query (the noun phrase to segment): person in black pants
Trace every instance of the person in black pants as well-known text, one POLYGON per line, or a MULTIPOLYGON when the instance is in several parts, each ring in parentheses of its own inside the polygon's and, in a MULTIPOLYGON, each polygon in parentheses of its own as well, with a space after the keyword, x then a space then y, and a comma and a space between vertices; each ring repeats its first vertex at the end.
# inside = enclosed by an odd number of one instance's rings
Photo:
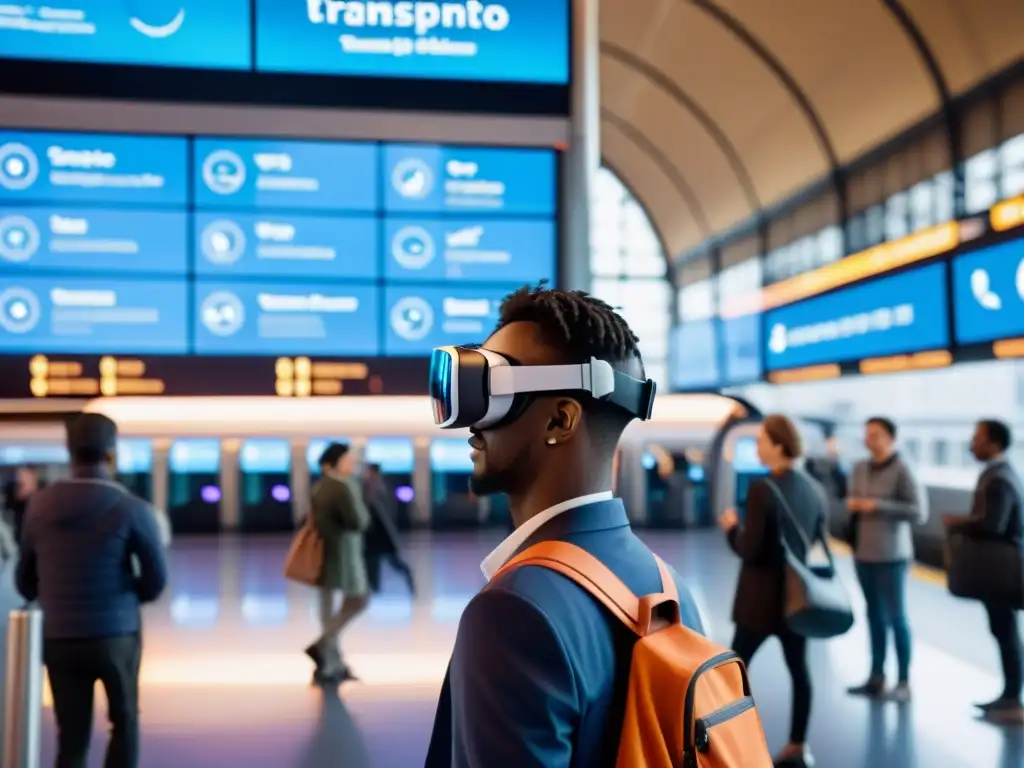
POLYGON ((380 464, 369 464, 363 478, 363 496, 371 515, 371 524, 364 536, 364 552, 371 589, 375 594, 380 591, 382 578, 382 565, 385 561, 404 578, 411 594, 415 594, 415 579, 411 568, 402 556, 399 541, 399 536, 394 520, 393 493, 382 476, 380 464))
MULTIPOLYGON (((978 423, 971 444, 972 455, 986 466, 979 477, 969 516, 947 516, 942 519, 947 530, 982 539, 1007 539, 1024 548, 1024 496, 1021 479, 1004 456, 1011 443, 1011 432, 1007 425, 998 421, 986 420, 978 423)), ((1002 723, 1024 724, 1024 704, 1021 697, 1024 684, 1024 654, 1017 619, 1018 606, 1009 603, 989 600, 985 604, 990 630, 998 645, 1004 673, 1004 691, 993 701, 977 705, 987 719, 1002 723)))
POLYGON ((167 569, 156 519, 149 505, 114 481, 117 431, 113 421, 99 414, 81 414, 68 424, 68 448, 71 459, 71 479, 59 481, 31 495, 25 520, 15 584, 25 600, 39 602, 43 611, 43 655, 49 678, 58 730, 57 768, 86 768, 92 731, 95 682, 100 681, 105 687, 111 731, 104 768, 138 768, 140 756, 138 697, 141 650, 140 604, 157 599, 167 582, 167 569))
POLYGON ((788 628, 784 616, 785 563, 782 536, 796 556, 806 561, 809 554, 803 538, 791 525, 782 522, 787 514, 779 506, 770 483, 774 483, 808 538, 813 541, 823 533, 827 509, 825 493, 817 482, 793 465, 802 453, 800 434, 786 416, 770 415, 763 421, 757 437, 757 449, 760 462, 770 470, 770 478, 756 480, 749 489, 744 523, 740 523, 735 509, 725 510, 719 521, 731 546, 743 562, 734 603, 733 619, 737 627, 732 647, 747 665, 762 644, 771 636, 778 636, 793 685, 793 700, 790 739, 775 761, 775 765, 805 768, 814 762, 806 741, 812 702, 812 687, 807 660, 807 640, 788 628))

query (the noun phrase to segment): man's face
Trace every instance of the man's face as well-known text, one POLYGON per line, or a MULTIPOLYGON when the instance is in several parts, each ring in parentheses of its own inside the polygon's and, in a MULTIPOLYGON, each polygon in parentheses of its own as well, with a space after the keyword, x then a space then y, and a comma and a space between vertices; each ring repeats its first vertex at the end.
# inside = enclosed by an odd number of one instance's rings
POLYGON ((989 437, 987 427, 983 424, 978 424, 975 429, 970 446, 971 452, 978 461, 984 462, 989 460, 995 453, 989 437))
MULTIPOLYGON (((473 429, 471 437, 473 472, 470 482, 470 490, 477 495, 514 492, 528 484, 536 474, 533 469, 542 458, 546 449, 545 434, 551 418, 551 401, 557 398, 536 397, 522 414, 510 423, 482 430, 473 429)), ((554 352, 539 342, 533 323, 517 322, 505 326, 490 337, 484 344, 484 348, 512 358, 524 365, 551 365, 561 363, 554 352)))
POLYGON ((865 432, 864 443, 867 449, 874 455, 885 455, 891 450, 893 443, 893 439, 883 426, 875 422, 869 422, 865 427, 865 432))
POLYGON ((27 468, 19 468, 16 473, 15 478, 16 492, 19 498, 23 499, 37 490, 38 484, 38 478, 34 470, 27 468))

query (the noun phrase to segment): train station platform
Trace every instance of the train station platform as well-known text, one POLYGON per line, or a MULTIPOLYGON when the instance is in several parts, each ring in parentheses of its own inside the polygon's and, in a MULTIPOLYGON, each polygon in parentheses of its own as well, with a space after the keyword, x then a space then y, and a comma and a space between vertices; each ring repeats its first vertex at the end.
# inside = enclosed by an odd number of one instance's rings
MULTIPOLYGON (((418 535, 409 539, 408 554, 419 580, 419 595, 411 600, 396 577, 385 582, 385 592, 346 636, 347 655, 363 682, 345 685, 338 697, 309 686, 311 668, 301 650, 316 633, 315 599, 310 590, 284 583, 279 575, 287 540, 276 538, 178 540, 171 553, 173 583, 159 603, 147 609, 142 678, 143 764, 148 768, 263 766, 270 768, 409 768, 421 764, 428 742, 436 697, 453 643, 461 610, 482 584, 478 563, 498 540, 499 532, 459 535, 418 535)), ((1024 765, 1024 729, 1003 728, 977 721, 970 703, 990 699, 999 689, 998 662, 981 607, 948 597, 936 575, 920 569, 911 583, 910 606, 915 633, 914 700, 905 705, 874 703, 848 697, 844 690, 866 676, 868 650, 863 611, 848 557, 841 565, 857 604, 858 624, 845 638, 812 645, 815 698, 810 740, 821 768, 1009 768, 1024 765)), ((714 638, 728 644, 732 631, 729 614, 738 564, 717 532, 644 534, 653 547, 699 588, 714 638)), ((751 665, 753 685, 773 749, 785 740, 790 704, 789 683, 777 645, 769 641, 751 665)), ((92 765, 100 765, 105 738, 104 704, 98 696, 92 765)), ((43 739, 44 766, 53 762, 55 728, 47 701, 43 739)), ((9 574, 4 574, 4 603, 13 603, 9 574)))

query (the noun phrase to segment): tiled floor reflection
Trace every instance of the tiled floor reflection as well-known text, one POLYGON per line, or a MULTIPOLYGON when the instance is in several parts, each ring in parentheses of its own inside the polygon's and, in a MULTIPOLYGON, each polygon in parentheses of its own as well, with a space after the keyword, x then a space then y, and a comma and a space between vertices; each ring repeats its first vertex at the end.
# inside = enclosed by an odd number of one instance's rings
MULTIPOLYGON (((407 540, 408 555, 419 580, 419 596, 412 601, 397 578, 387 578, 384 593, 345 638, 346 652, 364 682, 343 687, 339 698, 309 687, 310 665, 300 651, 317 632, 312 591, 285 583, 280 576, 285 538, 178 540, 172 553, 173 583, 160 603, 147 609, 143 676, 144 768, 222 768, 236 766, 278 768, 409 768, 422 764, 432 721, 434 705, 462 609, 482 582, 478 562, 502 534, 416 535, 407 540)), ((998 687, 996 655, 980 607, 952 600, 933 584, 915 582, 910 596, 915 634, 914 703, 902 708, 848 699, 843 692, 866 672, 866 640, 862 617, 850 635, 830 643, 816 643, 812 652, 816 688, 811 740, 822 768, 1017 768, 1024 764, 1024 731, 997 728, 974 721, 969 702, 990 698, 998 687)), ((737 564, 714 531, 695 534, 651 534, 650 543, 698 587, 716 639, 727 643, 732 633, 728 617, 737 564)), ((751 666, 755 691, 773 747, 783 742, 788 724, 789 686, 777 646, 769 642, 751 666)), ((53 764, 53 722, 47 709, 44 736, 44 766, 53 764)), ((101 701, 92 765, 100 766, 104 727, 101 701)), ((857 590, 847 563, 843 563, 853 594, 857 590)))

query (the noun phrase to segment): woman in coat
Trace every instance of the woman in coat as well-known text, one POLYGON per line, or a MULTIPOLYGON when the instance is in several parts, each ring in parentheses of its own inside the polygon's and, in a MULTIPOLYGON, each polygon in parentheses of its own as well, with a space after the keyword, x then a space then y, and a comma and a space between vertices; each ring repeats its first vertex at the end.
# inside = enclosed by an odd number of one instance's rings
POLYGON ((784 607, 785 562, 782 535, 796 557, 806 561, 809 553, 800 534, 787 521, 787 513, 776 496, 776 488, 809 540, 813 541, 823 534, 827 509, 824 492, 816 481, 793 465, 803 452, 799 432, 789 419, 780 415, 771 415, 764 419, 757 437, 757 450, 760 463, 769 469, 770 477, 753 482, 749 490, 744 521, 741 525, 735 509, 725 510, 719 521, 731 547, 743 561, 734 602, 733 617, 736 627, 733 649, 747 665, 765 640, 774 635, 779 638, 793 685, 793 699, 790 741, 776 759, 775 765, 805 768, 814 763, 805 743, 811 710, 812 689, 807 659, 807 642, 805 637, 796 634, 786 625, 784 607))
POLYGON ((320 460, 322 476, 312 490, 311 509, 316 529, 323 542, 323 566, 320 582, 320 612, 322 627, 322 635, 304 651, 316 665, 314 681, 320 683, 338 682, 356 679, 343 659, 340 649, 340 636, 349 623, 366 609, 369 603, 370 587, 364 556, 364 533, 370 525, 370 516, 363 501, 360 486, 352 477, 352 456, 347 445, 332 442, 324 451, 320 460), (335 612, 335 594, 338 590, 344 594, 340 608, 335 612))

